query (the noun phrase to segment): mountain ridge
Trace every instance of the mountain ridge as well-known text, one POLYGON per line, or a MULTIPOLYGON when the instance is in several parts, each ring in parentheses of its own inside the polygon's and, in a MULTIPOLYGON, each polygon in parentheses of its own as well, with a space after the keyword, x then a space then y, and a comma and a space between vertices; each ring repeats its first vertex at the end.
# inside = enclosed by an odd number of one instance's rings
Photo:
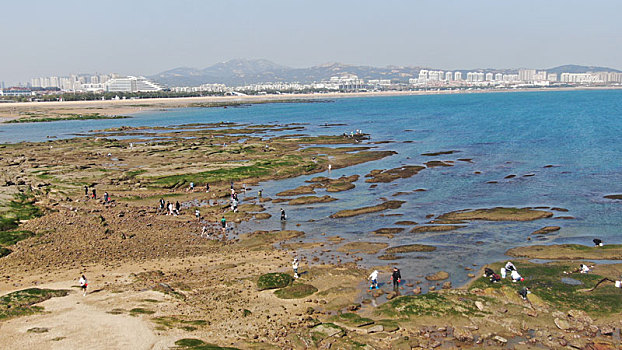
MULTIPOLYGON (((408 66, 390 65, 383 67, 379 67, 360 65, 352 65, 336 62, 329 62, 305 68, 295 68, 275 63, 266 59, 242 59, 238 58, 214 64, 201 69, 190 67, 178 67, 147 77, 157 82, 170 86, 196 86, 208 83, 218 83, 231 86, 271 82, 291 82, 310 83, 316 81, 326 80, 333 76, 348 74, 353 74, 364 80, 375 79, 388 79, 395 81, 407 82, 411 78, 416 78, 421 69, 437 69, 419 66, 408 66)), ((546 69, 537 69, 558 74, 562 72, 577 73, 584 73, 590 71, 601 71, 622 72, 618 70, 606 67, 571 65, 564 65, 546 69)), ((470 70, 459 69, 450 71, 459 71, 465 73, 469 71, 484 71, 498 73, 516 73, 519 69, 474 69, 470 70)))

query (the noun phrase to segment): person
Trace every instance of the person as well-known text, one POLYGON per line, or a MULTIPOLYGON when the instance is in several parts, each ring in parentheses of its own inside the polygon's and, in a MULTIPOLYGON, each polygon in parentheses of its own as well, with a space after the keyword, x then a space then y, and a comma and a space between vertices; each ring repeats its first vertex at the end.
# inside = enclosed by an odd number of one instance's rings
POLYGON ((246 183, 243 183, 243 191, 246 196, 247 188, 246 183))
POLYGON ((491 283, 495 283, 500 282, 501 278, 499 275, 493 272, 493 273, 490 277, 490 281, 491 283))
POLYGON ((92 190, 92 198, 95 199, 96 199, 96 190, 94 187, 92 190))
POLYGON ((238 211, 238 203, 237 199, 233 199, 232 202, 231 207, 232 205, 232 211, 235 213, 239 212, 238 211))
POLYGON ((505 279, 507 274, 507 271, 503 266, 500 270, 502 280, 503 279, 505 279))
POLYGON ((286 216, 285 212, 283 208, 281 208, 280 216, 280 220, 282 221, 286 220, 286 216))
POLYGON ((159 203, 159 211, 161 212, 165 210, 165 202, 163 198, 160 198, 159 203))
POLYGON ((205 225, 203 225, 201 235, 201 237, 209 236, 207 226, 205 225))
POLYGON ((176 201, 175 206, 175 211, 176 215, 179 215, 180 213, 181 204, 178 202, 180 201, 176 201))
POLYGON ((505 269, 508 271, 515 271, 517 270, 515 266, 512 262, 508 261, 505 266, 505 269))
POLYGON ((330 172, 332 168, 332 166, 330 163, 328 166, 328 171, 330 172))
POLYGON ((198 208, 196 208, 195 211, 195 216, 200 223, 200 212, 198 208))
POLYGON ((226 230, 226 219, 223 215, 221 219, 221 223, 223 234, 226 230))
POLYGON ((531 293, 531 292, 528 287, 523 287, 518 293, 521 297, 524 300, 528 300, 527 297, 527 295, 531 293))
POLYGON ((88 197, 88 187, 86 184, 84 187, 84 192, 86 197, 88 197))
POLYGON ((491 277, 494 273, 494 271, 490 268, 486 267, 484 270, 484 277, 491 277))
POLYGON ((209 193, 210 188, 209 183, 206 183, 206 193, 209 193))
POLYGON ((299 277, 298 272, 299 262, 297 258, 294 258, 292 265, 294 274, 294 278, 297 279, 299 277))
POLYGON ((109 196, 108 192, 105 192, 104 195, 104 203, 108 203, 109 201, 109 196))
POLYGON ((87 292, 88 282, 85 276, 83 275, 82 274, 79 280, 80 288, 81 288, 83 292, 83 296, 86 296, 87 292))
POLYGON ((393 287, 395 291, 397 291, 399 287, 399 283, 401 282, 401 275, 400 270, 396 267, 394 267, 393 270, 391 277, 393 283, 393 287))
POLYGON ((581 273, 587 273, 591 270, 590 269, 587 265, 583 264, 580 264, 579 271, 581 273))
POLYGON ((593 241, 595 245, 595 247, 602 247, 603 245, 603 244, 601 239, 596 238, 594 239, 593 240, 593 241))
POLYGON ((515 270, 512 270, 511 275, 512 282, 517 282, 522 281, 520 282, 524 281, 524 277, 523 279, 520 274, 515 270))
POLYGON ((261 198, 263 193, 263 189, 260 189, 258 192, 258 197, 261 198))
POLYGON ((374 288, 379 289, 377 280, 378 276, 378 271, 376 270, 374 270, 367 279, 371 282, 370 286, 370 290, 372 290, 374 288))
POLYGON ((189 191, 193 192, 194 190, 194 182, 191 182, 189 187, 189 191))
POLYGON ((615 281, 615 287, 618 288, 622 288, 622 281, 615 281))

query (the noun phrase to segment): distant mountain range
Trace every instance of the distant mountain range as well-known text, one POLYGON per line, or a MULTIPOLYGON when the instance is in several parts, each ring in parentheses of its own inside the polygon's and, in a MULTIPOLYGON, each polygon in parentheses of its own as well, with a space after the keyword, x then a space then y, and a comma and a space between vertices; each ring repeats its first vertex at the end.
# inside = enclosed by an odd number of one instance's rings
MULTIPOLYGON (((293 82, 308 83, 326 80, 333 76, 338 76, 344 74, 354 74, 363 79, 390 79, 394 81, 407 82, 409 78, 416 78, 421 69, 434 69, 427 67, 403 66, 391 66, 381 67, 348 65, 339 63, 331 63, 305 68, 293 68, 277 64, 266 59, 234 59, 224 62, 218 63, 203 69, 180 67, 165 71, 149 77, 155 81, 168 86, 196 86, 206 83, 221 83, 230 86, 235 86, 267 82, 293 82)), ((601 67, 570 65, 549 68, 545 70, 550 73, 559 73, 563 72, 576 73, 582 73, 590 71, 619 71, 611 68, 601 67)), ((516 73, 518 69, 475 69, 471 70, 457 70, 465 73, 469 71, 479 71, 509 73, 516 73)))

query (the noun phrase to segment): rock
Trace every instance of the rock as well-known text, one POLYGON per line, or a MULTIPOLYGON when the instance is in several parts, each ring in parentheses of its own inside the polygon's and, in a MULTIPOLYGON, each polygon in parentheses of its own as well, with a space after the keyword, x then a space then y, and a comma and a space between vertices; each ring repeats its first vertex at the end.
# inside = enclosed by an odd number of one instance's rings
POLYGON ((493 339, 498 342, 504 344, 505 344, 509 341, 508 340, 498 335, 493 338, 493 339))
POLYGON ((451 289, 451 282, 449 281, 445 282, 444 282, 442 286, 442 289, 451 289))
POLYGON ((426 280, 431 281, 437 281, 444 280, 448 278, 449 278, 449 273, 444 271, 440 271, 436 273, 431 275, 425 276, 426 280))
POLYGON ((473 335, 470 331, 460 327, 456 328, 455 328, 453 333, 455 338, 460 341, 463 342, 472 342, 474 339, 473 335))
POLYGON ((395 292, 389 292, 386 296, 387 300, 391 300, 397 296, 397 293, 395 292))
POLYGON ((433 291, 437 288, 434 286, 430 286, 429 289, 429 291, 433 291))
POLYGON ((555 325, 560 329, 565 331, 571 329, 571 326, 569 322, 564 319, 556 318, 554 320, 555 325))
POLYGON ((384 327, 381 325, 375 325, 366 329, 367 333, 368 334, 375 333, 384 331, 384 327))
POLYGON ((475 276, 473 273, 469 273, 468 272, 467 277, 472 278, 476 277, 475 276))
POLYGON ((322 324, 319 325, 313 328, 313 332, 318 332, 323 334, 327 337, 335 336, 336 335, 343 332, 343 330, 338 327, 322 324))
POLYGON ((384 291, 380 289, 377 289, 372 291, 372 296, 376 298, 382 296, 384 293, 384 291))
POLYGON ((606 335, 611 335, 613 334, 615 330, 614 327, 613 327, 609 325, 602 325, 604 326, 600 326, 599 329, 601 333, 601 334, 606 335))
POLYGON ((593 321, 590 316, 588 316, 584 311, 578 310, 574 310, 574 309, 568 311, 568 316, 572 318, 574 321, 582 323, 588 325, 592 325, 593 321))
POLYGON ((413 289, 413 294, 417 295, 421 294, 422 290, 421 291, 421 287, 417 287, 413 289))
POLYGON ((482 302, 480 301, 475 301, 475 305, 478 309, 478 310, 482 311, 484 310, 484 306, 482 302))
POLYGON ((565 318, 566 316, 565 314, 559 311, 554 311, 552 314, 553 317, 556 318, 565 318))
POLYGON ((361 304, 357 303, 353 304, 352 304, 347 307, 347 310, 351 311, 355 311, 360 309, 361 308, 361 304))
POLYGON ((533 309, 526 309, 522 311, 524 312, 523 313, 529 316, 533 317, 537 317, 538 315, 538 313, 533 309))

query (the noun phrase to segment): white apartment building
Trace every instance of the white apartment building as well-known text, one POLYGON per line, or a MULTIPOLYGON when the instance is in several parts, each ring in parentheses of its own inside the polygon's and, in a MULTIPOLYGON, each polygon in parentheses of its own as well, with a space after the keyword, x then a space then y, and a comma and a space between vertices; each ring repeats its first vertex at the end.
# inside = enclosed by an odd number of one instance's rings
POLYGON ((110 79, 106 83, 106 91, 113 92, 146 92, 161 91, 162 87, 156 83, 152 82, 141 76, 138 77, 134 76, 129 76, 125 77, 119 77, 110 79))
POLYGON ((460 72, 455 72, 454 75, 454 80, 456 81, 460 81, 464 80, 462 78, 462 73, 460 72))
POLYGON ((518 74, 519 76, 519 80, 525 82, 533 82, 536 74, 536 70, 534 69, 521 69, 518 74))

